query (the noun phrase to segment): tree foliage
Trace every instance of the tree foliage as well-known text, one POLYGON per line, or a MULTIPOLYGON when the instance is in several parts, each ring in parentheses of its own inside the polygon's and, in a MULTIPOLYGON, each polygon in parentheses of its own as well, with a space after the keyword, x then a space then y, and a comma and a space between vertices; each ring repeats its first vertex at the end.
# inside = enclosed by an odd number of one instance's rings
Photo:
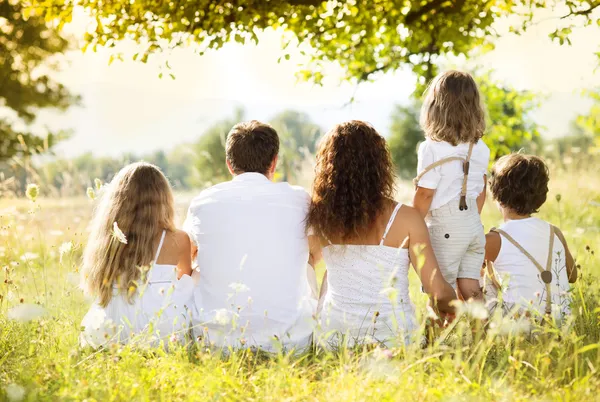
POLYGON ((475 48, 492 45, 495 32, 491 24, 498 19, 513 14, 522 14, 524 23, 513 30, 520 32, 535 23, 534 10, 567 5, 560 27, 550 36, 564 43, 568 41, 573 25, 588 25, 598 21, 593 12, 600 2, 596 0, 458 0, 374 0, 236 0, 176 0, 161 2, 150 0, 113 0, 109 2, 99 2, 95 0, 66 0, 50 6, 48 0, 33 0, 35 8, 62 22, 70 21, 75 3, 83 7, 96 21, 95 27, 86 36, 88 45, 114 46, 117 41, 126 38, 146 44, 145 50, 133 57, 145 61, 151 53, 173 48, 191 42, 200 43, 200 54, 209 49, 219 49, 227 42, 258 43, 260 32, 268 28, 280 28, 290 33, 284 47, 296 41, 309 44, 312 49, 310 63, 300 73, 304 78, 319 82, 323 79, 322 67, 324 62, 336 61, 346 72, 345 79, 361 81, 369 79, 377 72, 392 71, 406 65, 410 66, 423 82, 435 75, 435 60, 438 55, 465 54, 475 48))
POLYGON ((19 1, 0 0, 0 106, 13 111, 0 119, 0 161, 19 155, 29 155, 46 151, 52 147, 57 141, 66 136, 65 132, 34 132, 30 127, 35 121, 37 112, 41 109, 48 108, 65 109, 78 100, 63 85, 51 79, 48 73, 57 67, 56 62, 51 61, 53 55, 59 54, 67 48, 68 42, 54 30, 48 27, 43 16, 33 14, 19 1))
POLYGON ((419 117, 420 103, 416 101, 407 106, 401 105, 396 105, 392 113, 390 131, 388 142, 396 170, 402 179, 411 179, 416 175, 417 161, 417 145, 424 140, 423 133, 419 125, 419 117))
POLYGON ((283 175, 282 180, 287 181, 296 182, 298 178, 297 175, 301 170, 302 163, 309 157, 315 153, 317 142, 322 135, 322 131, 321 127, 311 121, 310 117, 305 113, 298 112, 293 110, 287 110, 280 113, 271 119, 270 123, 278 132, 280 139, 279 170, 283 175))

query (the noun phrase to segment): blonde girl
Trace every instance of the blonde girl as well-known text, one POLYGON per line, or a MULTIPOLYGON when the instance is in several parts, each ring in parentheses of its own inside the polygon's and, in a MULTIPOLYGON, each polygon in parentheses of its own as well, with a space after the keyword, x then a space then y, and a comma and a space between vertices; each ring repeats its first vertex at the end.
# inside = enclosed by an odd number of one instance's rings
POLYGON ((85 290, 96 300, 83 320, 81 344, 97 347, 111 341, 128 342, 134 334, 141 334, 139 338, 148 337, 152 341, 167 337, 181 337, 189 320, 188 305, 192 305, 193 287, 189 236, 184 232, 177 230, 174 223, 174 201, 170 186, 166 178, 156 166, 141 162, 125 166, 107 187, 95 212, 88 242, 83 256, 82 279, 85 290))
POLYGON ((485 199, 486 172, 489 162, 490 150, 481 139, 485 129, 485 115, 478 87, 470 74, 457 71, 448 71, 437 76, 428 88, 421 112, 420 123, 427 139, 418 148, 418 176, 414 179, 416 188, 413 204, 425 219, 430 233, 432 246, 444 278, 458 288, 464 299, 481 298, 479 283, 480 270, 484 259, 485 237, 480 215, 485 199))

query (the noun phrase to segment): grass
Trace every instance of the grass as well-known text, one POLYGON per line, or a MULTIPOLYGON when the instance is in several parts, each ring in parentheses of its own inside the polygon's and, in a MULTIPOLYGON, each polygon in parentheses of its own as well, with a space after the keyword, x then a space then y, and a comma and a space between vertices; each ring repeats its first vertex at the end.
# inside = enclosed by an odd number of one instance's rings
MULTIPOLYGON (((598 400, 600 360, 600 268, 595 254, 600 236, 600 181, 589 168, 589 172, 555 172, 548 200, 539 215, 561 227, 581 267, 581 277, 573 290, 573 319, 560 329, 550 326, 536 328, 533 335, 516 335, 510 321, 493 318, 494 327, 485 333, 477 330, 481 323, 464 316, 442 335, 442 340, 424 348, 414 345, 388 352, 366 348, 328 352, 317 350, 294 356, 283 354, 267 356, 246 351, 234 353, 228 357, 193 346, 171 347, 169 353, 159 349, 139 351, 126 346, 99 352, 79 349, 78 344, 80 321, 90 304, 76 287, 78 266, 85 237, 85 227, 91 215, 91 202, 86 199, 39 200, 34 204, 27 200, 0 200, 0 268, 3 281, 0 286, 0 401, 18 397, 27 400, 279 400, 569 400, 598 400), (49 312, 43 317, 27 322, 8 319, 8 311, 21 304, 39 303, 49 312), (72 242, 72 248, 60 246, 72 242)), ((489 202, 483 217, 486 228, 499 224, 499 214, 489 202)), ((423 313, 425 300, 418 290, 418 282, 411 276, 412 293, 419 312, 423 313)), ((399 198, 406 199, 412 190, 408 186, 400 188, 399 198)), ((186 200, 180 200, 180 210, 184 211, 186 200)))

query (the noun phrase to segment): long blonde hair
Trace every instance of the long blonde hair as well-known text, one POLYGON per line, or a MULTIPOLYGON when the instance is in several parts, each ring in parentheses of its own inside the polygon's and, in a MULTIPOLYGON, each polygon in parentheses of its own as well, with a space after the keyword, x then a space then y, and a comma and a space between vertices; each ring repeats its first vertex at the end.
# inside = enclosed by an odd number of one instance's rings
POLYGON ((82 278, 86 290, 92 295, 98 298, 99 304, 104 307, 109 303, 113 295, 113 288, 116 284, 119 293, 126 295, 128 301, 132 301, 139 282, 142 277, 142 269, 152 264, 156 240, 163 230, 174 231, 174 200, 168 180, 156 166, 142 162, 129 164, 119 172, 105 190, 93 218, 90 236, 83 257, 82 278))
POLYGON ((483 135, 486 127, 485 118, 485 113, 478 87, 472 76, 467 73, 451 70, 438 75, 429 86, 421 109, 420 124, 427 137, 434 141, 445 141, 455 146, 462 143, 476 143, 483 135))

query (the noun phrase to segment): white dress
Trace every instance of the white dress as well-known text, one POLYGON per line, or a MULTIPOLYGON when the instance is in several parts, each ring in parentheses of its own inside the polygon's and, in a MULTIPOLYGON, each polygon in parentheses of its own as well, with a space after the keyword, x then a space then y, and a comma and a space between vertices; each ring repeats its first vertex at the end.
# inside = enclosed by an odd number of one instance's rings
MULTIPOLYGON (((546 288, 535 265, 519 250, 508 240, 501 236, 501 247, 498 255, 493 265, 503 290, 502 298, 504 311, 508 312, 516 308, 535 311, 538 315, 543 315, 546 297, 546 288)), ((550 228, 549 223, 534 217, 506 222, 500 228, 512 237, 544 267, 548 259, 550 228)), ((570 286, 568 279, 564 246, 556 234, 553 245, 551 294, 553 314, 557 320, 570 313, 570 286)), ((497 291, 493 286, 486 286, 486 297, 492 307, 496 305, 497 291)))
POLYGON ((344 338, 348 345, 377 342, 389 346, 410 342, 411 333, 417 328, 415 318, 414 307, 410 299, 409 292, 408 272, 410 263, 408 249, 385 246, 383 243, 401 205, 398 203, 391 216, 379 245, 329 245, 324 248, 323 255, 327 268, 328 289, 323 304, 321 315, 321 332, 316 342, 326 343, 330 346, 337 345, 344 338))
MULTIPOLYGON (((83 319, 80 340, 81 345, 97 348, 105 344, 116 342, 123 343, 134 342, 147 345, 157 345, 161 339, 167 341, 176 339, 181 340, 186 334, 191 318, 190 308, 193 308, 193 298, 194 282, 189 275, 184 275, 181 279, 177 279, 176 265, 158 264, 154 263, 147 275, 147 283, 138 289, 138 293, 131 304, 126 297, 115 289, 113 296, 108 305, 104 308, 95 302, 83 319)), ((154 261, 158 259, 167 232, 163 231, 154 261)))

